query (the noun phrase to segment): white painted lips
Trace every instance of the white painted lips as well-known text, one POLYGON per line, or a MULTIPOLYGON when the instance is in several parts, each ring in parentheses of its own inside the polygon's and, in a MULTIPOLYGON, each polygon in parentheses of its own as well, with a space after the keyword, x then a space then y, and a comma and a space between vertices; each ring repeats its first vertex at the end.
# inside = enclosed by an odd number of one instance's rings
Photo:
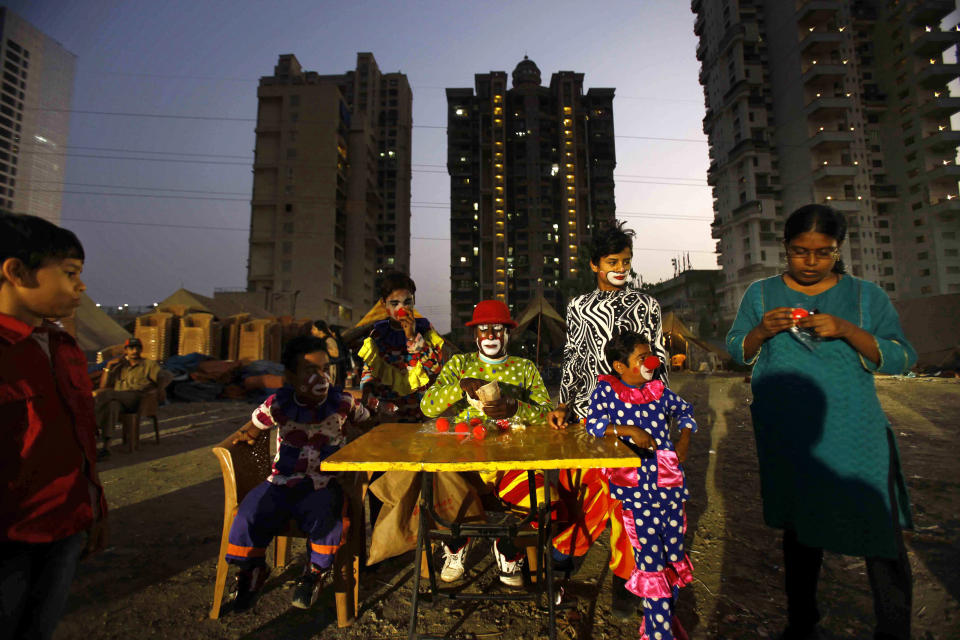
POLYGON ((494 354, 500 351, 502 345, 501 341, 497 340, 481 340, 481 348, 485 353, 489 353, 494 354))

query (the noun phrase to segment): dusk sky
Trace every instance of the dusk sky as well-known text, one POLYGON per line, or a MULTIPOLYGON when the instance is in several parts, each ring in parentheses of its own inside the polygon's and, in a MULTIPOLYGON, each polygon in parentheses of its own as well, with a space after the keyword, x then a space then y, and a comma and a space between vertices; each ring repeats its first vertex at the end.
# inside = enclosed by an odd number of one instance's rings
POLYGON ((635 268, 647 282, 672 277, 671 259, 689 251, 693 268, 717 268, 709 226, 712 217, 711 194, 706 184, 707 144, 701 126, 704 108, 690 2, 679 0, 604 2, 419 2, 225 1, 95 1, 31 0, 10 2, 7 6, 77 56, 62 223, 79 235, 87 251, 85 277, 91 297, 102 304, 152 305, 181 286, 211 296, 215 287, 245 288, 257 84, 260 76, 271 75, 279 54, 294 53, 305 69, 328 75, 354 69, 357 51, 372 51, 382 71, 407 73, 413 92, 412 274, 418 285, 418 308, 443 331, 449 330, 449 179, 446 172, 446 87, 473 87, 473 74, 512 69, 526 54, 540 67, 545 85, 556 70, 584 72, 584 87, 613 87, 617 161, 615 176, 617 215, 637 231, 635 268))

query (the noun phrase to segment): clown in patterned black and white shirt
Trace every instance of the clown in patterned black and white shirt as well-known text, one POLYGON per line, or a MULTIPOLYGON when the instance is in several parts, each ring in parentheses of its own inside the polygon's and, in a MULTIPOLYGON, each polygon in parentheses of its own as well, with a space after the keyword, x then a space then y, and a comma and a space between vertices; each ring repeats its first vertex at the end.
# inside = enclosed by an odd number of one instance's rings
MULTIPOLYGON (((574 298, 569 302, 566 312, 567 334, 558 407, 547 416, 551 427, 562 429, 587 417, 590 399, 599 375, 608 372, 604 348, 617 331, 634 331, 649 339, 652 353, 664 361, 666 357, 661 328, 661 309, 656 299, 632 287, 628 282, 631 267, 634 232, 617 223, 614 227, 598 231, 592 239, 591 268, 596 275, 597 288, 591 292, 574 298)), ((587 546, 601 534, 609 519, 611 526, 611 554, 609 564, 612 576, 612 608, 615 615, 625 618, 632 616, 636 603, 624 586, 634 570, 634 561, 630 543, 621 525, 620 502, 609 499, 607 483, 598 470, 587 470, 580 478, 587 535, 580 537, 587 546)), ((666 385, 667 379, 666 367, 660 366, 653 375, 666 385)), ((587 552, 585 548, 577 548, 575 555, 587 552)))

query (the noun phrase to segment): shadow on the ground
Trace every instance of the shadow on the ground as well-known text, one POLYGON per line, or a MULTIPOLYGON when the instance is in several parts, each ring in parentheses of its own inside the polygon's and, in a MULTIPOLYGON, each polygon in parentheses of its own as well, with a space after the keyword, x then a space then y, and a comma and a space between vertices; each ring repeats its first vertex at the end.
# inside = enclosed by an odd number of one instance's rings
MULTIPOLYGON (((693 406, 695 419, 698 425, 698 432, 692 437, 687 459, 683 466, 690 498, 686 504, 687 528, 685 539, 687 553, 691 556, 696 576, 696 559, 690 547, 702 516, 707 508, 706 478, 710 455, 710 434, 716 419, 716 414, 710 404, 710 380, 708 376, 689 373, 674 375, 671 381, 671 388, 693 406)), ((688 633, 692 634, 702 627, 704 622, 699 619, 695 591, 689 587, 680 590, 677 606, 675 613, 688 633)))
POLYGON ((222 480, 217 479, 192 485, 176 491, 114 510, 109 512, 110 542, 106 550, 81 563, 72 591, 68 612, 95 605, 100 606, 150 586, 170 580, 182 572, 214 561, 218 554, 223 514, 221 501, 212 502, 212 496, 222 496, 222 480), (193 529, 185 531, 177 524, 182 521, 193 522, 193 529))

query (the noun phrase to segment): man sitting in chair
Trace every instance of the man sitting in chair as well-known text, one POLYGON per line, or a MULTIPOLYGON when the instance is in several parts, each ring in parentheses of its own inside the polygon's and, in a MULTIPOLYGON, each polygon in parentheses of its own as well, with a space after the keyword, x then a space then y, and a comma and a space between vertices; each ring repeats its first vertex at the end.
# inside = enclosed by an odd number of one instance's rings
POLYGON ((170 374, 162 369, 157 361, 142 358, 142 342, 137 338, 130 338, 124 344, 124 354, 108 362, 101 377, 100 388, 94 391, 96 423, 104 446, 98 453, 98 458, 109 457, 109 443, 115 425, 121 412, 132 413, 137 411, 144 393, 153 389, 162 390, 171 380, 170 374))
MULTIPOLYGON (((474 418, 498 420, 507 419, 529 424, 545 421, 546 414, 552 409, 549 394, 534 363, 527 359, 506 355, 510 329, 517 327, 506 304, 498 300, 483 300, 475 306, 472 320, 465 325, 473 328, 477 352, 452 356, 421 401, 421 411, 428 417, 456 414, 456 421, 474 418), (499 388, 499 398, 482 402, 476 390, 496 380, 499 388)), ((481 473, 481 479, 495 487, 499 496, 505 503, 523 508, 530 507, 526 471, 481 473)), ((509 586, 522 586, 523 551, 504 538, 494 542, 494 554, 499 571, 500 581, 509 586)), ((463 575, 468 539, 459 539, 444 545, 444 563, 439 577, 445 582, 453 582, 463 575)))

